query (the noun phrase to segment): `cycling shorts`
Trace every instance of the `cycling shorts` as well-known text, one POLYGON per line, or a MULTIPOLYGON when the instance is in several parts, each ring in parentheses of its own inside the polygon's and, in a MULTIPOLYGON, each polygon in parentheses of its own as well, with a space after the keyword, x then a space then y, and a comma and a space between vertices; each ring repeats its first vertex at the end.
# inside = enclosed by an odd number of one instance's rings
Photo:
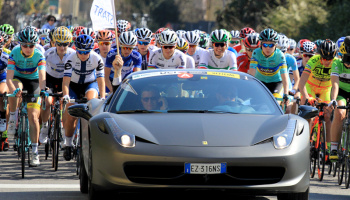
POLYGON ((53 93, 57 93, 62 91, 62 86, 63 78, 56 78, 52 76, 47 73, 46 74, 46 87, 48 87, 51 91, 53 93))
POLYGON ((0 83, 6 82, 6 75, 7 75, 6 71, 0 74, 0 83))
POLYGON ((331 91, 331 87, 325 87, 312 85, 307 82, 305 85, 306 88, 309 96, 313 96, 311 97, 316 98, 316 94, 317 95, 319 96, 317 97, 323 101, 321 102, 328 103, 331 101, 330 97, 331 91))
POLYGON ((339 90, 338 95, 336 100, 339 101, 343 101, 344 105, 347 105, 347 101, 348 97, 350 100, 350 92, 346 92, 346 91, 341 89, 340 87, 339 90))
POLYGON ((273 95, 276 98, 283 98, 283 85, 282 81, 278 81, 280 82, 272 82, 268 83, 262 82, 268 89, 273 95))
POLYGON ((70 98, 75 99, 82 99, 88 91, 93 90, 95 90, 99 95, 99 91, 98 84, 96 81, 93 82, 81 84, 79 84, 72 82, 70 82, 69 89, 69 94, 70 98))
MULTIPOLYGON (((15 76, 12 81, 16 81, 22 83, 23 87, 22 92, 23 90, 27 91, 28 94, 40 94, 40 90, 39 81, 38 79, 30 80, 32 79, 26 79, 15 76)), ((27 97, 26 100, 27 104, 27 108, 34 108, 40 110, 41 104, 41 98, 39 97, 27 97)))

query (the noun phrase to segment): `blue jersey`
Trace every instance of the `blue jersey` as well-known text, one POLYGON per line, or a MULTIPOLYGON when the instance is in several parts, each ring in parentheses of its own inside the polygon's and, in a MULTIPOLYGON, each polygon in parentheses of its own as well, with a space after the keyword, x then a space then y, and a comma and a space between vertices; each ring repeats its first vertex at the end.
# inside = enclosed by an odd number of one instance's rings
POLYGON ((255 77, 261 81, 266 82, 264 83, 278 82, 282 81, 281 74, 287 73, 287 66, 285 57, 283 53, 278 49, 275 50, 273 54, 268 57, 266 57, 263 53, 261 48, 256 48, 253 53, 250 64, 250 68, 256 69, 255 77))
MULTIPOLYGON (((134 68, 139 68, 141 69, 142 60, 142 56, 141 55, 139 52, 133 50, 130 55, 126 57, 122 57, 124 64, 122 68, 122 73, 121 71, 122 79, 123 79, 128 75, 133 72, 134 68)), ((114 68, 112 65, 113 62, 117 53, 117 49, 112 49, 107 55, 105 66, 106 67, 111 68, 110 79, 113 79, 114 73, 114 68)))
MULTIPOLYGON (((286 53, 285 55, 287 66, 287 71, 288 69, 289 73, 298 70, 296 58, 295 60, 295 57, 290 54, 286 53)), ((289 85, 289 89, 291 90, 294 84, 294 80, 293 83, 292 85, 292 81, 291 81, 289 76, 288 75, 289 85)))
POLYGON ((238 54, 236 50, 233 48, 229 46, 228 45, 228 49, 226 49, 234 53, 236 56, 237 58, 237 54, 238 54))
POLYGON ((46 61, 43 53, 39 50, 35 48, 33 53, 32 55, 28 57, 24 57, 22 53, 21 48, 19 45, 12 50, 8 60, 8 65, 7 69, 9 70, 13 70, 14 72, 14 76, 16 76, 22 78, 33 80, 35 79, 39 79, 39 70, 46 70, 46 61))
POLYGON ((6 80, 6 73, 7 67, 9 56, 6 52, 2 52, 0 58, 0 83, 2 80, 6 80))

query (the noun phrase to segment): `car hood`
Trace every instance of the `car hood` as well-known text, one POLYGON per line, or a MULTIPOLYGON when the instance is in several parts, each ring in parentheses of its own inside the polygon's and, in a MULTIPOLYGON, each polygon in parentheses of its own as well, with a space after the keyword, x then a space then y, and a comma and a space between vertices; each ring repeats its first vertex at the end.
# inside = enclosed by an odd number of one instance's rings
POLYGON ((269 138, 285 130, 288 122, 288 115, 262 115, 240 114, 185 113, 146 113, 144 114, 115 114, 114 117, 120 128, 138 137, 160 145, 198 146, 250 146, 269 138))

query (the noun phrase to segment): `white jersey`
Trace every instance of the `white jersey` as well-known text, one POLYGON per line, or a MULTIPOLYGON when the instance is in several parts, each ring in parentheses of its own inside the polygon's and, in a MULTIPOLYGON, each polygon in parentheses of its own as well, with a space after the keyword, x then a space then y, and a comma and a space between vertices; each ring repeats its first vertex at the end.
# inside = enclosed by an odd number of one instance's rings
POLYGON ((52 48, 50 43, 47 44, 43 46, 43 47, 45 51, 46 51, 51 48, 52 48))
POLYGON ((225 51, 223 56, 220 59, 215 57, 214 51, 213 49, 209 49, 200 59, 200 61, 199 68, 216 69, 220 69, 237 70, 237 60, 236 55, 232 52, 227 50, 225 51))
POLYGON ((88 83, 96 81, 97 78, 104 77, 104 64, 102 59, 100 55, 93 51, 91 51, 89 57, 87 61, 81 61, 78 57, 76 53, 77 52, 74 52, 67 57, 65 64, 64 76, 67 77, 71 77, 71 82, 78 83, 76 84, 81 84, 88 83))
POLYGON ((195 64, 195 68, 198 68, 200 62, 200 58, 206 55, 207 52, 208 51, 198 46, 197 47, 196 51, 192 56, 187 53, 187 55, 191 56, 194 60, 195 64))
POLYGON ((185 54, 186 60, 187 60, 186 64, 186 68, 189 69, 195 69, 195 63, 194 59, 190 56, 185 54))
POLYGON ((173 55, 170 59, 165 59, 163 55, 162 49, 158 49, 154 51, 153 52, 149 60, 148 67, 148 69, 169 69, 186 68, 187 63, 187 59, 185 54, 180 51, 176 49, 173 55))
POLYGON ((65 61, 69 55, 75 52, 76 51, 68 47, 67 52, 64 56, 62 60, 60 58, 57 53, 57 51, 56 47, 52 47, 46 51, 44 55, 46 60, 46 72, 51 76, 57 78, 63 78, 65 66, 65 61))

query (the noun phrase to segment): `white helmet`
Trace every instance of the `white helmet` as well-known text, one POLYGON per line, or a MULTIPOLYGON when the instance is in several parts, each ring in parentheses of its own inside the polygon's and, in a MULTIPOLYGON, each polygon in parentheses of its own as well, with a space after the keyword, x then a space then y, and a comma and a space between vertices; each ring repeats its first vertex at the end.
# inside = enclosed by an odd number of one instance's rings
POLYGON ((188 31, 184 36, 184 37, 188 42, 190 44, 198 45, 199 41, 200 41, 200 37, 198 33, 194 31, 188 31))
POLYGON ((129 22, 125 20, 118 20, 117 23, 117 31, 120 33, 127 31, 128 29, 129 22))
POLYGON ((289 46, 289 38, 288 40, 287 36, 283 35, 280 35, 277 43, 277 47, 283 52, 287 50, 289 46))
POLYGON ((290 38, 289 41, 289 48, 291 49, 295 49, 296 47, 296 41, 295 40, 290 38))
POLYGON ((186 33, 186 31, 184 30, 177 30, 176 33, 178 37, 179 38, 183 38, 186 33))
POLYGON ((135 46, 137 42, 137 38, 135 34, 131 31, 125 31, 127 32, 122 32, 119 37, 119 41, 122 45, 126 45, 135 46))
POLYGON ((135 33, 135 34, 139 40, 149 40, 149 42, 152 38, 152 31, 150 29, 146 28, 140 28, 136 30, 135 33))
POLYGON ((177 34, 173 31, 169 30, 165 30, 167 31, 163 31, 159 36, 159 41, 161 45, 175 45, 177 42, 178 38, 177 34))
POLYGON ((240 38, 240 31, 236 30, 232 30, 230 33, 233 39, 234 38, 240 38))

